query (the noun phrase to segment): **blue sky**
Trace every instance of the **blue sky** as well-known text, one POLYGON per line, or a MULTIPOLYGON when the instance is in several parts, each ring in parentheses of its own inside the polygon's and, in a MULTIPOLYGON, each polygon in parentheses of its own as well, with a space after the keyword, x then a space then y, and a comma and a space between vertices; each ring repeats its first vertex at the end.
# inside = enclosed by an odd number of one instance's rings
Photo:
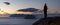
POLYGON ((15 11, 19 9, 30 8, 31 7, 39 9, 43 9, 43 7, 46 1, 48 7, 50 11, 59 11, 60 9, 60 2, 59 4, 60 0, 0 0, 0 9, 1 9, 6 12, 11 11, 9 12, 14 11, 15 11), (8 2, 12 4, 8 5, 7 5, 2 2, 8 2))

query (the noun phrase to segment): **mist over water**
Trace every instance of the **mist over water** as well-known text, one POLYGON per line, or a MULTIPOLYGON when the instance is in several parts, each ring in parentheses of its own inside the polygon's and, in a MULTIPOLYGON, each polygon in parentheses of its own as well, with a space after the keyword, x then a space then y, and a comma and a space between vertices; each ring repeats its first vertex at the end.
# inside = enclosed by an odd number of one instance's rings
MULTIPOLYGON (((24 17, 14 17, 4 18, 0 18, 0 25, 31 25, 38 20, 42 18, 44 18, 43 14, 37 14, 35 15, 37 19, 24 19, 24 17)), ((56 15, 58 14, 49 14, 48 17, 60 16, 60 14, 56 15)))

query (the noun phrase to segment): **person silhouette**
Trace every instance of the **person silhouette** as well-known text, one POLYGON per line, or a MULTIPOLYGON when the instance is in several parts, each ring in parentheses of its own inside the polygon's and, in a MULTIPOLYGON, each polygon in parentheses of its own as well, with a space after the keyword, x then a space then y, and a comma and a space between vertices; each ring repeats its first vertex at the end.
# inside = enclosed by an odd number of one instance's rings
POLYGON ((40 19, 31 25, 46 25, 47 24, 48 25, 47 16, 47 9, 48 9, 46 4, 45 2, 44 9, 44 18, 40 19), (45 20, 45 21, 44 22, 44 20, 45 20))

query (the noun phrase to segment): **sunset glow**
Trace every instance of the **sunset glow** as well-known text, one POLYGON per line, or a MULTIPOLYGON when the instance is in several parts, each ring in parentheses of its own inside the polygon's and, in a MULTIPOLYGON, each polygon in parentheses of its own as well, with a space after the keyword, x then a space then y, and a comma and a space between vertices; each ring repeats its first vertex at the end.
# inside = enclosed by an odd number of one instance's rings
MULTIPOLYGON (((52 11, 48 13, 53 13, 51 12, 56 13, 56 9, 57 10, 59 14, 60 12, 60 2, 59 4, 60 0, 45 0, 47 1, 43 0, 0 0, 0 8, 1 10, 10 14, 15 14, 20 13, 22 12, 17 12, 18 9, 22 9, 29 8, 34 8, 38 9, 43 10, 43 8, 46 1, 48 8, 49 11, 52 11), (10 4, 11 5, 6 5, 6 4, 2 2, 9 2, 10 4)), ((6 13, 0 12, 0 14, 4 14, 6 13)), ((29 12, 30 14, 32 13, 30 12, 29 12)), ((27 12, 26 11, 26 13, 27 13, 27 12)), ((25 14, 25 13, 24 12, 24 14, 25 14)))
POLYGON ((32 14, 32 12, 18 12, 15 14, 32 14))

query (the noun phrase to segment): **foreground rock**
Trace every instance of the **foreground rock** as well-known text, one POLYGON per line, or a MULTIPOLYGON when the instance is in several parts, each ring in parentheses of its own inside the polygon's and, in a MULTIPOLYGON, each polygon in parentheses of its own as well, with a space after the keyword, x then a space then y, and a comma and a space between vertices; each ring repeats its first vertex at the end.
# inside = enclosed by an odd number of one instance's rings
POLYGON ((43 18, 39 20, 32 24, 35 25, 60 25, 60 17, 49 17, 47 18, 43 18))

